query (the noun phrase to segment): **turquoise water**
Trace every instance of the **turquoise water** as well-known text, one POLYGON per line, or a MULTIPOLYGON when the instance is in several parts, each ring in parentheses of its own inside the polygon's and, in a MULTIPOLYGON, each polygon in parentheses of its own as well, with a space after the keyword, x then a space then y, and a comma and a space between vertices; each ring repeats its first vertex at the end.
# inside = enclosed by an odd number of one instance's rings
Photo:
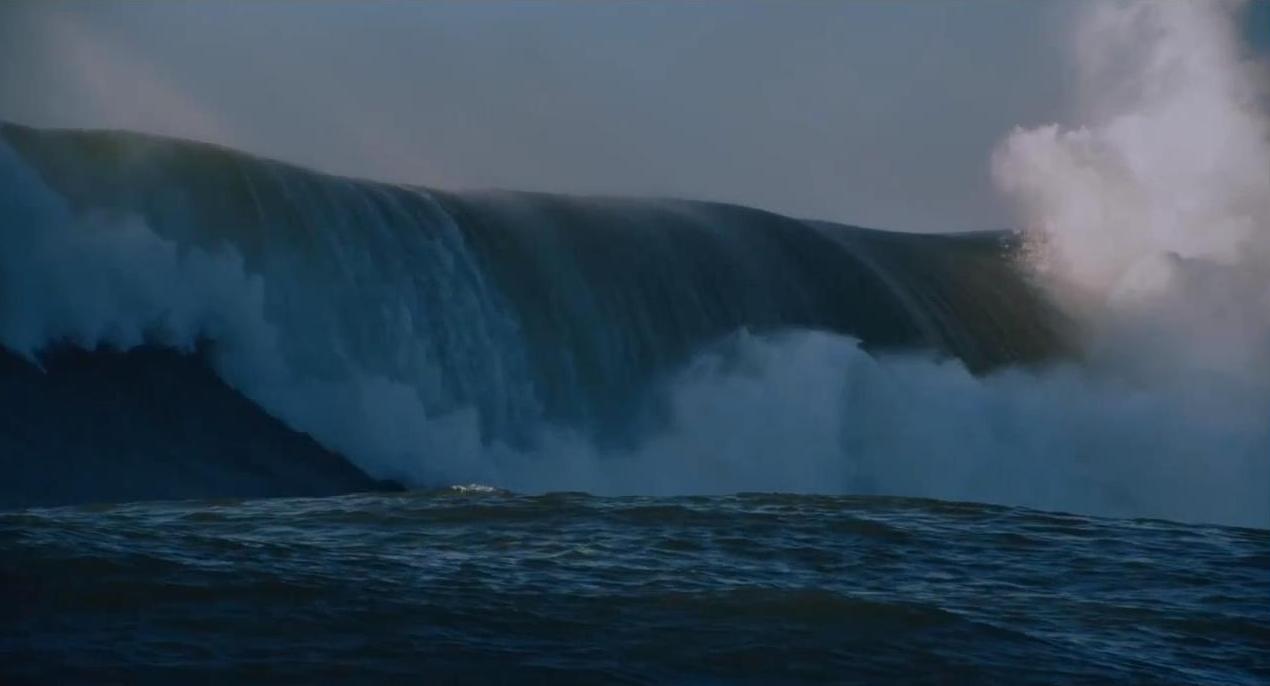
POLYGON ((1264 683, 1270 673, 1270 532, 1149 520, 1110 520, 1003 507, 909 499, 754 494, 729 497, 601 498, 582 494, 518 495, 495 491, 458 490, 298 499, 142 503, 0 513, 1 673, 3 683, 461 683, 477 681, 512 683, 1264 683))

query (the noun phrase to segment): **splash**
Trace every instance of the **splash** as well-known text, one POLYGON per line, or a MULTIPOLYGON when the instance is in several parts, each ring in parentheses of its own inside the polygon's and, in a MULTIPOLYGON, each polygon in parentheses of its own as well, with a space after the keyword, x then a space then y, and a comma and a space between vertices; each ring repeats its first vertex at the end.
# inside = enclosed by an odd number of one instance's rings
POLYGON ((992 171, 1001 188, 1015 201, 1037 244, 1037 266, 1056 288, 1083 310, 1091 331, 1091 350, 1115 358, 1114 365, 1164 377, 1201 370, 1266 386, 1270 370, 1270 121, 1264 108, 1270 76, 1264 65, 1241 53, 1238 22, 1243 6, 1235 2, 1177 3, 1138 2, 1097 5, 1084 19, 1075 39, 1081 95, 1090 123, 1071 130, 1054 125, 1014 131, 995 153, 992 171))

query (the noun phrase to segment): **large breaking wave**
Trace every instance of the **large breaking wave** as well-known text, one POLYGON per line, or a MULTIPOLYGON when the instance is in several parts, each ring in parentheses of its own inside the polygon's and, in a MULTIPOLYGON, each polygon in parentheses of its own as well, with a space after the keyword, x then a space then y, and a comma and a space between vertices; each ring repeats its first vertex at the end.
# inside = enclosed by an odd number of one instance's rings
MULTIPOLYGON (((1026 210, 1028 234, 904 235, 783 217, 744 207, 674 200, 589 198, 506 192, 455 193, 334 177, 212 146, 126 133, 0 127, 0 345, 32 366, 57 364, 57 349, 173 350, 194 356, 266 413, 347 457, 370 476, 419 486, 476 481, 514 489, 671 494, 748 490, 903 494, 1116 514, 1270 525, 1270 366, 1267 362, 1265 237, 1264 121, 1233 87, 1214 90, 1204 78, 1216 71, 1239 72, 1220 48, 1179 69, 1159 60, 1173 90, 1130 97, 1123 114, 1094 129, 1017 131, 996 154, 995 173, 1026 210), (1219 154, 1143 155, 1142 128, 1163 136, 1199 113, 1220 125, 1219 154), (1207 164, 1193 173, 1174 172, 1201 157, 1207 164)), ((1216 34, 1158 31, 1144 42, 1167 55, 1170 43, 1225 46, 1221 18, 1133 5, 1162 26, 1216 34)), ((117 389, 119 402, 152 392, 139 377, 117 389)), ((115 431, 112 441, 129 443, 145 425, 115 431)), ((31 438, 6 443, 20 461, 31 438)), ((277 460, 310 459, 298 444, 277 460)), ((41 436, 75 429, 72 415, 41 436)), ((51 476, 80 468, 69 454, 51 476)), ((190 373, 166 360, 165 377, 190 373)), ((191 396, 188 412, 208 412, 191 396)), ((213 393, 199 380, 189 393, 213 393)), ((232 435, 217 449, 236 450, 232 435)))
POLYGON ((597 199, 504 193, 462 195, 343 179, 199 144, 122 133, 45 131, 4 127, 3 344, 38 365, 51 345, 116 350, 156 345, 201 355, 223 380, 281 420, 347 456, 372 476, 417 485, 477 481, 518 489, 658 493, 758 490, 902 493, 1114 512, 1223 516, 1205 504, 1175 508, 1196 485, 1219 480, 1177 446, 1246 453, 1225 425, 1202 426, 1165 400, 1091 382, 1074 365, 1063 319, 1018 265, 1018 237, 1005 234, 918 237, 795 220, 744 208, 678 201, 597 199))
POLYGON ((1062 347, 1057 318, 1013 264, 1010 235, 904 236, 791 219, 739 207, 680 201, 599 199, 508 193, 460 195, 337 178, 200 144, 110 132, 43 131, 5 124, 0 159, 4 175, 4 346, 35 363, 50 345, 119 349, 148 345, 203 352, 221 377, 281 419, 351 457, 373 474, 411 481, 501 478, 484 457, 492 451, 531 451, 562 436, 604 449, 629 450, 686 418, 674 416, 675 382, 701 353, 739 360, 750 336, 813 330, 849 335, 876 350, 924 349, 959 358, 975 370, 1046 358, 1062 347))

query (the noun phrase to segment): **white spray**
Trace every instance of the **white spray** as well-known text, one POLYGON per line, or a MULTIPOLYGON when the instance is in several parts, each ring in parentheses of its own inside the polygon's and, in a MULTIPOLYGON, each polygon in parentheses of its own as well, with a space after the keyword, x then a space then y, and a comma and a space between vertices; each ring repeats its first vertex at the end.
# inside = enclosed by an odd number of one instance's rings
POLYGON ((1150 373, 1163 374, 1204 369, 1264 384, 1270 372, 1270 118, 1264 108, 1270 79, 1264 65, 1242 58, 1237 30, 1239 3, 1140 2, 1097 5, 1081 25, 1076 40, 1082 100, 1090 118, 1085 126, 1067 130, 1054 125, 1012 133, 993 156, 994 178, 1020 209, 1024 224, 1038 240, 1037 265, 1089 318, 1095 351, 1117 355, 1117 363, 1151 364, 1150 373))

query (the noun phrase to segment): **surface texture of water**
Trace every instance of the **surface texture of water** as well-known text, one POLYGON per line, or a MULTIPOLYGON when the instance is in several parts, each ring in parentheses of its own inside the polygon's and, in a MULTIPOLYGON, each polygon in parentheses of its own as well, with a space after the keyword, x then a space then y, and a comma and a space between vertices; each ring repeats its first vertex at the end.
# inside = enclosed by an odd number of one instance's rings
POLYGON ((139 504, 0 513, 0 673, 5 683, 366 683, 370 682, 647 683, 929 682, 934 683, 1264 683, 1270 668, 1270 532, 1135 520, 1103 520, 1018 509, 906 499, 767 495, 657 499, 451 491, 325 498, 139 504))

